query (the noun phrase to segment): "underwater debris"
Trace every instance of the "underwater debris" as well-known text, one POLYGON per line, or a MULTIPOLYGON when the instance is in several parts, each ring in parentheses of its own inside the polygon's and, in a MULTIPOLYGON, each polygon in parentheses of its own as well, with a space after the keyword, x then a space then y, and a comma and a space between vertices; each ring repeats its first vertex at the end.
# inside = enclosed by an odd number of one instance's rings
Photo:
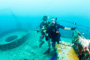
POLYGON ((63 59, 67 60, 65 59, 69 60, 73 60, 71 57, 75 58, 75 60, 79 60, 78 56, 77 55, 72 47, 72 44, 63 42, 64 43, 60 42, 62 43, 56 45, 57 48, 58 60, 65 60, 63 59))
POLYGON ((71 48, 67 53, 68 58, 71 60, 79 60, 79 59, 73 48, 71 48))
POLYGON ((29 35, 30 34, 26 31, 28 30, 22 29, 24 30, 19 30, 15 29, 17 30, 13 30, 7 31, 5 32, 0 35, 1 37, 0 38, 2 41, 0 43, 0 50, 6 50, 15 48, 19 46, 25 42, 29 35))
POLYGON ((12 36, 7 37, 6 42, 9 42, 14 40, 19 37, 16 35, 12 36))
POLYGON ((90 52, 89 54, 90 50, 90 45, 89 47, 90 43, 90 40, 88 39, 87 39, 77 31, 73 33, 75 33, 76 34, 77 32, 77 38, 74 38, 73 43, 73 47, 75 51, 79 57, 80 60, 85 59, 83 60, 87 60, 90 56, 90 52))

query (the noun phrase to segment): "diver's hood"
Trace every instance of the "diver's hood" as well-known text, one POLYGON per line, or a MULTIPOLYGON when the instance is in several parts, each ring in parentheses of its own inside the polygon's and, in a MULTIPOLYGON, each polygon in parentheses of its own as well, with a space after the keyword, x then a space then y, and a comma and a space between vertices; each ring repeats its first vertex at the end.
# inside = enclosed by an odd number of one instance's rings
POLYGON ((43 20, 47 21, 48 17, 47 16, 43 16, 42 20, 43 20))

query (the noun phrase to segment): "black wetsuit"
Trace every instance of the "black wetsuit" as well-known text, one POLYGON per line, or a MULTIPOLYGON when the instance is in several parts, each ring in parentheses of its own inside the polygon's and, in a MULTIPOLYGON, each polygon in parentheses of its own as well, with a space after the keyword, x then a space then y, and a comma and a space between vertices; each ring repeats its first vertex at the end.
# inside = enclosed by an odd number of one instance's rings
POLYGON ((46 37, 45 34, 46 32, 43 31, 48 29, 46 28, 49 27, 50 23, 51 22, 43 23, 43 21, 40 25, 41 31, 42 36, 43 34, 43 39, 45 35, 46 42, 48 39, 47 35, 46 37), (42 29, 43 25, 45 29, 42 29))
POLYGON ((52 41, 54 44, 55 46, 55 42, 59 43, 60 36, 61 36, 60 32, 58 33, 55 32, 60 30, 58 29, 60 28, 64 29, 64 27, 59 24, 55 24, 54 26, 51 26, 47 28, 47 31, 48 35, 52 40, 52 41))
POLYGON ((50 22, 46 23, 41 22, 43 23, 40 24, 40 28, 42 29, 41 31, 42 35, 43 35, 46 33, 43 31, 48 29, 46 28, 49 26, 50 22), (43 29, 42 30, 43 25, 45 28, 46 29, 43 29))

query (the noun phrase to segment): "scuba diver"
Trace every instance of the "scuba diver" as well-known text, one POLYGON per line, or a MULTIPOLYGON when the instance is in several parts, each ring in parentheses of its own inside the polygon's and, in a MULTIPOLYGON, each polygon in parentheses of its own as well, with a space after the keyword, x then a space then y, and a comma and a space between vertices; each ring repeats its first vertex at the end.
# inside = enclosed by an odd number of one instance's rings
MULTIPOLYGON (((60 44, 61 39, 60 38, 61 35, 59 29, 61 28, 67 30, 75 30, 77 28, 68 28, 61 25, 57 23, 57 18, 55 19, 56 18, 51 18, 50 23, 50 25, 47 29, 46 35, 51 39, 53 48, 54 48, 54 53, 55 51, 54 58, 56 54, 57 56, 55 47, 56 45, 56 41, 58 45, 59 44, 60 44)), ((49 53, 50 51, 50 47, 49 49, 44 53, 49 53)))
MULTIPOLYGON (((38 31, 37 29, 37 32, 41 31, 41 35, 39 40, 40 42, 39 47, 41 47, 44 43, 43 38, 44 40, 44 36, 47 42, 49 38, 45 35, 46 33, 47 28, 50 24, 49 20, 48 22, 48 17, 47 16, 43 16, 43 17, 42 21, 43 20, 40 24, 40 27, 38 31)), ((50 45, 49 44, 49 46, 50 46, 50 45)))

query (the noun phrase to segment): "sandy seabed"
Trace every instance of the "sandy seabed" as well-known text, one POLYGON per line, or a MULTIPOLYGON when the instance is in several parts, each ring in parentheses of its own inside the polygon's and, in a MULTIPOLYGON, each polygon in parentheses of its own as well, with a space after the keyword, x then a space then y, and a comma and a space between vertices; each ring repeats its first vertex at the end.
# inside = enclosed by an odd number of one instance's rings
MULTIPOLYGON (((13 49, 11 49, 4 51, 0 50, 0 60, 50 60, 50 59, 52 56, 52 54, 42 54, 48 49, 48 45, 46 41, 45 42, 42 46, 43 47, 39 48, 39 41, 40 33, 36 33, 36 32, 32 30, 32 32, 30 29, 29 33, 30 31, 30 35, 27 41, 18 47, 13 49)), ((70 42, 71 44, 70 38, 69 40, 62 38, 60 39, 67 42, 70 42)))

